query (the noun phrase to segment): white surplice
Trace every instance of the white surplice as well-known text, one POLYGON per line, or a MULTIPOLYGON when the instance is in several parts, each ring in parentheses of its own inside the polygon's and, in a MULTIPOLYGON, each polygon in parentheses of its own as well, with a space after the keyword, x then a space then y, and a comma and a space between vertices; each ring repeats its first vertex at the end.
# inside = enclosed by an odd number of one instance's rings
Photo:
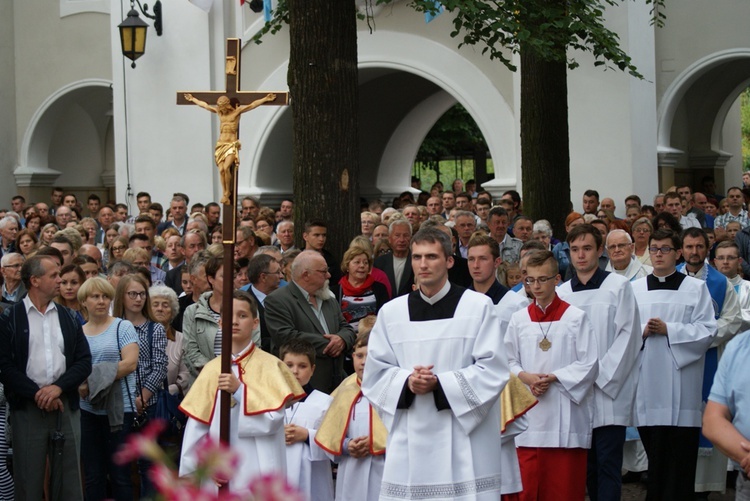
POLYGON ((528 429, 516 437, 516 447, 581 448, 590 448, 591 444, 594 414, 592 390, 598 372, 596 339, 590 322, 584 312, 574 306, 568 306, 558 321, 533 322, 528 309, 538 307, 533 303, 526 309, 519 311, 512 316, 505 339, 506 349, 511 372, 517 375, 521 372, 540 374, 555 374, 558 380, 550 385, 548 390, 538 398, 539 403, 525 414, 529 421, 528 429), (545 337, 552 343, 548 351, 543 351, 538 345, 545 337))
POLYGON ((330 396, 314 389, 303 402, 296 403, 286 409, 285 424, 293 424, 304 427, 308 430, 309 439, 305 442, 300 442, 286 446, 287 472, 287 477, 290 483, 297 488, 311 501, 332 501, 334 497, 333 482, 329 456, 314 442, 315 434, 332 400, 330 396))
POLYGON ((632 407, 634 402, 637 379, 637 373, 634 369, 641 344, 640 320, 634 294, 627 278, 614 273, 609 273, 598 288, 572 292, 572 281, 567 281, 558 288, 557 292, 561 299, 585 311, 592 325, 597 341, 599 371, 594 388, 594 403, 595 409, 594 428, 611 425, 632 426, 632 407))
POLYGON ((500 417, 499 396, 509 377, 498 316, 490 299, 483 294, 466 290, 461 296, 452 318, 411 322, 408 305, 409 295, 393 299, 381 309, 370 337, 368 355, 361 389, 376 409, 389 432, 381 500, 421 499, 442 500, 498 500, 501 488, 500 417), (450 408, 438 411, 434 394, 416 395, 408 409, 397 408, 405 384, 415 365, 434 365, 433 371, 437 376, 450 408))
MULTIPOLYGON (((230 408, 230 443, 232 450, 239 454, 239 462, 235 474, 230 480, 230 491, 235 492, 249 492, 248 487, 252 480, 262 474, 286 475, 286 450, 284 432, 284 409, 248 416, 241 412, 245 407, 245 386, 242 383, 234 394, 237 404, 230 408)), ((206 435, 210 435, 214 441, 219 442, 219 409, 215 408, 210 426, 189 417, 185 430, 182 447, 179 476, 191 475, 198 466, 196 453, 200 442, 206 435)), ((207 482, 201 487, 208 492, 219 492, 213 482, 207 482)), ((232 363, 232 372, 238 377, 237 365, 232 363)), ((221 395, 216 395, 215 401, 218 408, 221 395)))
POLYGON ((501 327, 500 333, 504 336, 512 315, 517 311, 526 307, 530 304, 530 300, 524 295, 516 293, 512 291, 508 291, 495 306, 496 311, 500 319, 501 327))
MULTIPOLYGON (((348 455, 332 456, 330 457, 338 463, 336 486, 336 501, 347 501, 355 499, 359 501, 375 501, 379 499, 384 468, 385 455, 374 455, 370 454, 361 458, 354 458, 348 455)), ((366 398, 360 397, 352 408, 346 434, 347 440, 370 435, 370 405, 366 398)), ((312 501, 319 501, 316 497, 312 501)))
POLYGON ((736 275, 734 278, 728 279, 732 285, 735 291, 738 295, 742 319, 740 330, 740 333, 750 329, 750 282, 744 279, 740 275, 736 275))
POLYGON ((705 355, 715 336, 717 323, 714 317, 714 309, 708 289, 703 281, 686 276, 677 290, 661 289, 648 290, 649 275, 632 283, 640 314, 642 333, 651 318, 659 318, 666 323, 668 335, 652 335, 644 340, 637 367, 639 372, 636 394, 636 404, 634 409, 636 426, 668 426, 701 427, 701 393, 705 355))
POLYGON ((521 492, 523 488, 519 463, 516 448, 515 438, 528 428, 528 417, 524 414, 511 423, 507 425, 505 432, 501 436, 501 443, 502 485, 501 494, 507 494, 521 492))

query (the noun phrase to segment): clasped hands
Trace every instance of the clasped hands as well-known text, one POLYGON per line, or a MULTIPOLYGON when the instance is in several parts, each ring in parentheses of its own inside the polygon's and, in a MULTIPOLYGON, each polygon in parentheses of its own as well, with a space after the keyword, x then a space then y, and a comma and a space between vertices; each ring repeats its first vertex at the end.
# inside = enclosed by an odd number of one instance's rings
POLYGON ((367 456, 370 454, 369 447, 369 436, 362 436, 350 440, 347 447, 350 456, 356 458, 362 458, 367 456))
POLYGON ((558 380, 554 374, 537 374, 525 372, 521 372, 518 376, 520 380, 530 388, 533 396, 538 397, 543 395, 549 388, 550 384, 558 380))
POLYGON ((408 378, 408 388, 416 395, 423 395, 433 391, 437 386, 438 380, 436 375, 432 371, 434 365, 430 365, 428 366, 414 366, 414 370, 408 378))
POLYGON ((741 461, 740 464, 741 467, 746 476, 750 476, 750 444, 744 441, 739 443, 741 447, 745 453, 745 455, 741 461))
POLYGON ((336 334, 324 334, 323 337, 330 341, 324 349, 323 352, 324 355, 334 358, 338 357, 345 350, 346 344, 342 338, 336 334))
POLYGON ((285 441, 286 445, 291 445, 297 443, 306 441, 308 439, 309 435, 307 428, 294 424, 287 424, 284 426, 285 436, 285 441))
POLYGON ((667 327, 666 323, 659 318, 651 318, 647 322, 643 332, 642 338, 645 339, 654 334, 667 335, 667 327))
POLYGON ((64 410, 63 404, 60 398, 59 398, 62 393, 62 389, 58 386, 53 384, 40 388, 35 395, 35 404, 42 410, 49 412, 57 410, 61 412, 64 410))

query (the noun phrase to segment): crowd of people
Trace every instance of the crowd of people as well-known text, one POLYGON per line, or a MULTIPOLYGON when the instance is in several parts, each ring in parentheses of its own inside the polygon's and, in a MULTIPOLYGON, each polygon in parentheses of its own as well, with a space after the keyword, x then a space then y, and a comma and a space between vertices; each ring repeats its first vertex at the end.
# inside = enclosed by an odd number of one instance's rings
POLYGON ((644 481, 650 499, 692 499, 723 491, 736 474, 737 499, 750 499, 750 408, 744 399, 750 315, 750 187, 750 173, 721 195, 710 178, 703 179, 700 193, 687 186, 673 186, 647 204, 637 195, 626 196, 623 206, 591 189, 582 194, 580 207, 565 216, 565 234, 555 234, 549 221, 525 215, 520 194, 512 189, 498 198, 458 179, 446 190, 439 182, 423 192, 418 179, 389 205, 379 200, 361 203, 361 228, 342 257, 326 249, 326 220, 295 221, 292 199, 273 209, 248 196, 238 206, 233 270, 224 270, 220 204, 190 204, 187 194, 175 193, 166 208, 142 191, 133 215, 125 204, 105 204, 93 193, 84 205, 71 193, 55 188, 48 201, 29 203, 19 195, 0 214, 0 268, 2 279, 0 338, 0 499, 151 499, 157 494, 144 459, 136 466, 116 462, 113 454, 169 401, 181 402, 181 424, 159 438, 187 476, 196 471, 202 437, 218 435, 218 394, 231 393, 232 442, 240 451, 236 476, 214 481, 207 490, 228 482, 232 490, 243 490, 257 473, 280 472, 309 499, 574 499, 620 500, 623 481, 644 481), (221 324, 225 279, 233 282, 233 325, 221 324), (219 361, 224 334, 231 336, 232 374, 221 374, 219 361), (301 242, 294 241, 294 225, 303 225, 301 242), (55 433, 65 437, 53 455, 55 433))

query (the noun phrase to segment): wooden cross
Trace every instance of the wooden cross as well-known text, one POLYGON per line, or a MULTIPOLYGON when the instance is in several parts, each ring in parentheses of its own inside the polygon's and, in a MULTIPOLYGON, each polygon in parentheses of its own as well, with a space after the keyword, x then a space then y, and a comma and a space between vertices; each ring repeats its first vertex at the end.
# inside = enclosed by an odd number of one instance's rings
MULTIPOLYGON (((177 92, 177 105, 195 104, 220 115, 222 123, 217 149, 221 146, 231 148, 229 165, 222 173, 222 166, 217 156, 217 162, 222 178, 223 192, 223 268, 225 275, 222 292, 223 296, 221 318, 224 328, 222 332, 221 363, 221 373, 231 373, 231 337, 233 317, 233 283, 234 249, 236 233, 237 199, 237 172, 239 161, 239 114, 253 108, 241 109, 250 105, 286 105, 290 102, 288 92, 249 92, 240 90, 241 57, 240 46, 240 39, 236 38, 227 38, 225 69, 225 91, 177 92), (219 108, 217 101, 222 97, 228 98, 231 105, 230 114, 237 114, 228 121, 218 111, 227 116, 227 108, 219 108), (233 136, 233 140, 228 140, 226 136, 233 136), (194 99, 189 101, 188 96, 194 99)), ((220 441, 229 444, 230 407, 231 395, 222 391, 220 405, 220 441)), ((229 484, 225 484, 221 490, 226 490, 229 484)))

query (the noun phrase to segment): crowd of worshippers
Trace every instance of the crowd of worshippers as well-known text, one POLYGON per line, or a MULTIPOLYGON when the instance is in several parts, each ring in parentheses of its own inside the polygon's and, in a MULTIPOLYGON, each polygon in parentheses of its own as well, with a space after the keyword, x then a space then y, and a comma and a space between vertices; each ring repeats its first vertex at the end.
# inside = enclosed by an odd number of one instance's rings
POLYGON ((218 435, 218 394, 231 393, 232 443, 241 455, 236 475, 204 485, 208 491, 228 482, 232 491, 241 491, 261 472, 285 472, 290 483, 311 500, 442 499, 620 500, 623 482, 643 481, 650 499, 700 499, 734 485, 738 499, 750 499, 750 402, 746 401, 750 342, 744 333, 750 326, 750 173, 721 195, 711 178, 702 179, 701 192, 675 185, 646 204, 637 194, 626 197, 621 205, 591 189, 582 194, 580 208, 565 215, 565 234, 555 235, 548 220, 526 216, 520 194, 511 189, 498 198, 458 179, 447 189, 439 182, 424 192, 418 179, 389 205, 379 200, 361 202, 361 228, 342 257, 328 251, 326 220, 295 221, 293 199, 268 208, 252 197, 243 198, 238 209, 233 270, 224 270, 220 204, 191 204, 187 194, 175 193, 166 208, 141 191, 133 215, 126 204, 104 204, 95 193, 83 201, 59 188, 52 189, 49 201, 30 203, 18 195, 0 213, 2 292, 0 342, 0 499, 151 499, 157 494, 146 459, 118 465, 114 453, 158 413, 160 399, 180 402, 179 422, 158 438, 186 476, 197 470, 202 438, 218 435), (221 374, 223 280, 233 281, 232 374, 221 374), (295 242, 294 224, 303 225, 301 242, 295 242))

